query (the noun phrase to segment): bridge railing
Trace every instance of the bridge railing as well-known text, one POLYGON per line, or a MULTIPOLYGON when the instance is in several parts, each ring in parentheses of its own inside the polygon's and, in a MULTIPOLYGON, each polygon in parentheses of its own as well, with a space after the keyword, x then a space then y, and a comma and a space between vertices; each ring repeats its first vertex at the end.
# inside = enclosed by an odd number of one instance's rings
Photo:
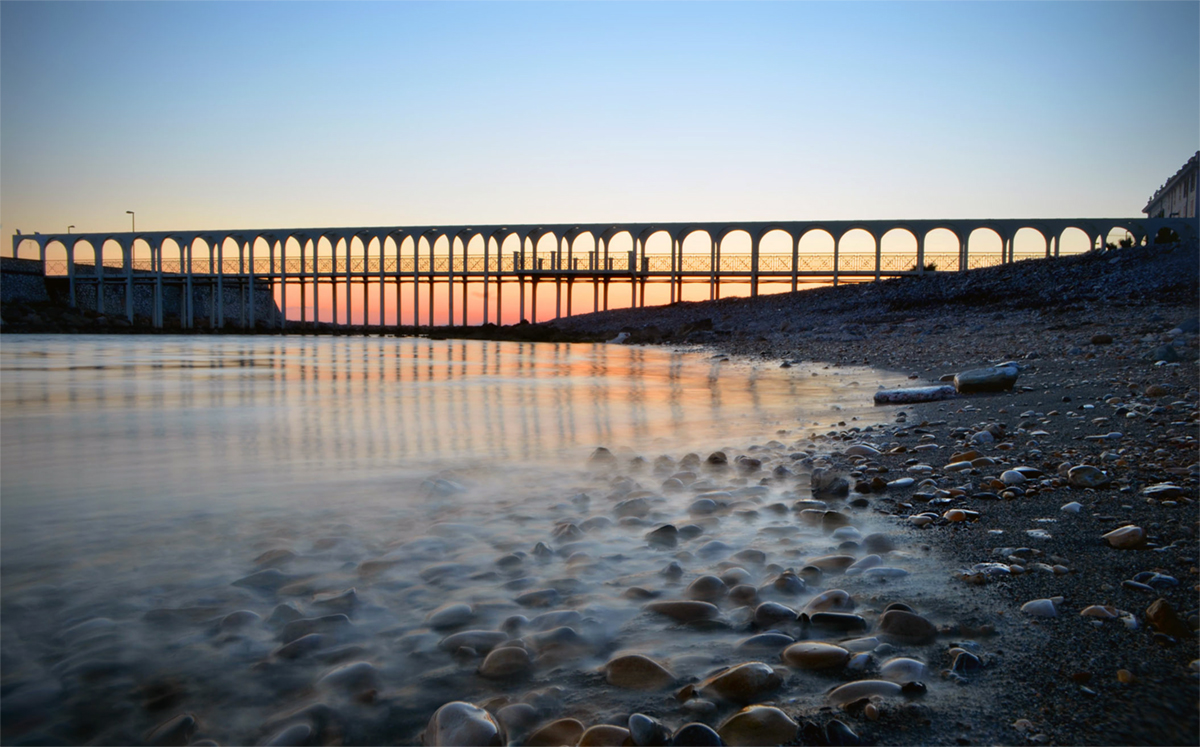
MULTIPOLYGON (((490 256, 486 261, 482 256, 416 257, 417 274, 469 273, 473 274, 548 271, 577 272, 605 271, 627 273, 631 270, 629 253, 613 253, 607 258, 600 256, 538 253, 525 255, 523 264, 519 256, 490 256)), ((286 257, 286 263, 279 258, 254 258, 253 273, 262 276, 287 272, 288 276, 344 274, 378 276, 381 268, 385 277, 395 276, 398 264, 400 276, 412 276, 415 259, 410 255, 377 257, 352 256, 348 264, 345 257, 320 256, 314 264, 313 258, 286 257)), ((193 258, 191 265, 193 275, 217 274, 218 263, 226 275, 247 274, 250 270, 249 260, 227 259, 220 263, 204 258, 193 258)), ((841 253, 837 261, 838 272, 875 272, 875 253, 841 253)), ((797 273, 833 273, 834 255, 801 253, 797 257, 797 273)), ((710 255, 686 254, 676 258, 674 270, 678 272, 710 274, 715 271, 710 255)), ((760 254, 759 274, 786 275, 792 273, 792 256, 788 254, 760 254)), ((751 254, 721 254, 716 271, 720 275, 752 272, 751 254)), ((917 270, 915 254, 881 254, 880 269, 884 274, 917 270)), ((662 275, 673 271, 672 257, 668 254, 645 255, 641 271, 662 275)), ((959 256, 951 253, 927 253, 925 263, 943 271, 958 269, 959 256)), ((1001 264, 1001 255, 976 253, 969 256, 968 267, 974 269, 1001 264)), ((66 276, 67 260, 46 260, 46 276, 66 276)), ((167 274, 183 274, 186 263, 176 259, 164 259, 161 270, 167 274)), ((104 275, 118 277, 125 271, 119 260, 104 258, 104 275)), ((133 262, 133 270, 140 274, 156 272, 151 259, 137 258, 133 262)), ((81 277, 95 276, 95 265, 76 262, 76 275, 81 277)), ((1045 254, 1015 254, 1015 260, 1042 258, 1045 254)))

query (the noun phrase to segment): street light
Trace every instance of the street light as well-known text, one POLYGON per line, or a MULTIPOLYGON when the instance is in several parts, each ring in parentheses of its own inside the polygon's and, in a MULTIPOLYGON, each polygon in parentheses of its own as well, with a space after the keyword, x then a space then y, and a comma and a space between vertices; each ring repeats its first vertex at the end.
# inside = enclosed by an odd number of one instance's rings
POLYGON ((71 225, 67 227, 67 231, 69 235, 70 234, 72 229, 76 227, 73 225, 71 225))
POLYGON ((132 232, 136 232, 136 222, 135 215, 134 211, 128 210, 127 209, 126 213, 131 215, 131 228, 132 232))

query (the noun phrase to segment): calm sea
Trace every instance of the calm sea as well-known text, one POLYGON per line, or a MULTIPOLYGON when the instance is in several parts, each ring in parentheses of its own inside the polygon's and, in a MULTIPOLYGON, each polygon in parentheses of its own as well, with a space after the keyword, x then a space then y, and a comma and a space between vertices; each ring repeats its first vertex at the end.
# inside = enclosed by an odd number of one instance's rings
MULTIPOLYGON (((898 385, 904 378, 867 370, 732 362, 701 352, 618 346, 372 338, 8 336, 0 349, 0 419, 4 737, 125 743, 184 711, 198 719, 194 734, 227 743, 255 743, 296 709, 323 702, 356 726, 339 733, 348 743, 412 739, 438 701, 485 697, 491 684, 436 658, 444 629, 429 626, 429 613, 450 602, 469 606, 467 627, 495 630, 517 610, 512 599, 526 589, 555 588, 554 605, 590 647, 577 666, 594 668, 615 647, 671 654, 660 631, 625 628, 640 606, 621 595, 628 585, 651 586, 665 560, 647 550, 642 535, 706 490, 724 490, 751 507, 803 497, 785 480, 763 488, 756 480, 672 466, 723 447, 739 454, 775 440, 774 448, 872 415, 871 396, 878 384, 898 385), (325 631, 315 654, 295 660, 280 657, 280 615, 314 619, 347 613, 348 628, 325 631), (331 669, 361 659, 375 669, 380 696, 401 703, 382 716, 322 679, 331 669), (588 466, 588 456, 602 445, 618 458, 603 474, 588 466), (536 555, 538 542, 555 549, 557 560, 513 572, 536 555), (674 473, 690 490, 672 493, 664 480, 674 473), (221 622, 236 610, 251 624, 221 622), (328 601, 353 588, 350 602, 328 601), (266 569, 257 582, 233 583, 266 569), (498 571, 497 557, 516 555, 498 571)), ((763 529, 779 519, 750 510, 718 532, 727 551, 785 541, 763 529)), ((681 656, 676 668, 704 667, 681 656)))

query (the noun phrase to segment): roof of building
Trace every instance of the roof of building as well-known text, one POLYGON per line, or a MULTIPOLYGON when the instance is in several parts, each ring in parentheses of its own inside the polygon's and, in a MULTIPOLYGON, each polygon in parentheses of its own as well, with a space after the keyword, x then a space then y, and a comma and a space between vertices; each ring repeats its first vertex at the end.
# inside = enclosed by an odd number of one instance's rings
POLYGON ((1196 168, 1200 161, 1200 151, 1197 151, 1163 186, 1158 189, 1148 201, 1142 212, 1148 213, 1151 207, 1160 197, 1166 193, 1189 171, 1196 168))

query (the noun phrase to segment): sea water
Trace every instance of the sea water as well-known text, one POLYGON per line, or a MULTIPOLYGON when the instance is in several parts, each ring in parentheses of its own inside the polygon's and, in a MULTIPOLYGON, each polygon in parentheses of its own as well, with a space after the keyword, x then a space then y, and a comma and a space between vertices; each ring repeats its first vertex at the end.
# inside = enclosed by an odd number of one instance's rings
POLYGON ((5 338, 0 350, 0 603, 4 740, 122 743, 147 739, 162 724, 223 743, 256 743, 290 724, 305 723, 314 741, 412 742, 436 706, 451 700, 536 703, 540 713, 599 721, 630 710, 628 696, 605 685, 599 667, 618 652, 642 652, 666 663, 682 681, 732 662, 744 611, 728 609, 719 624, 680 632, 643 612, 644 593, 671 600, 700 573, 731 573, 757 585, 838 545, 818 529, 799 526, 790 505, 808 497, 805 470, 820 456, 819 433, 872 423, 871 393, 904 377, 871 370, 735 361, 708 352, 624 346, 352 337, 26 336, 5 338), (530 650, 534 667, 511 678, 480 676, 482 650, 446 650, 443 640, 462 630, 505 631, 530 650), (669 549, 647 543, 645 535, 665 523, 695 527, 696 535, 669 549), (715 515, 688 513, 702 494, 725 495, 715 515), (743 466, 738 455, 793 467, 785 473, 743 466), (729 464, 710 465, 707 456, 725 450, 729 464), (285 648, 310 631, 304 652, 285 648), (359 664, 358 677, 327 676, 359 664), (590 458, 602 446, 613 458, 590 458), (674 562, 683 574, 662 574, 674 562))

